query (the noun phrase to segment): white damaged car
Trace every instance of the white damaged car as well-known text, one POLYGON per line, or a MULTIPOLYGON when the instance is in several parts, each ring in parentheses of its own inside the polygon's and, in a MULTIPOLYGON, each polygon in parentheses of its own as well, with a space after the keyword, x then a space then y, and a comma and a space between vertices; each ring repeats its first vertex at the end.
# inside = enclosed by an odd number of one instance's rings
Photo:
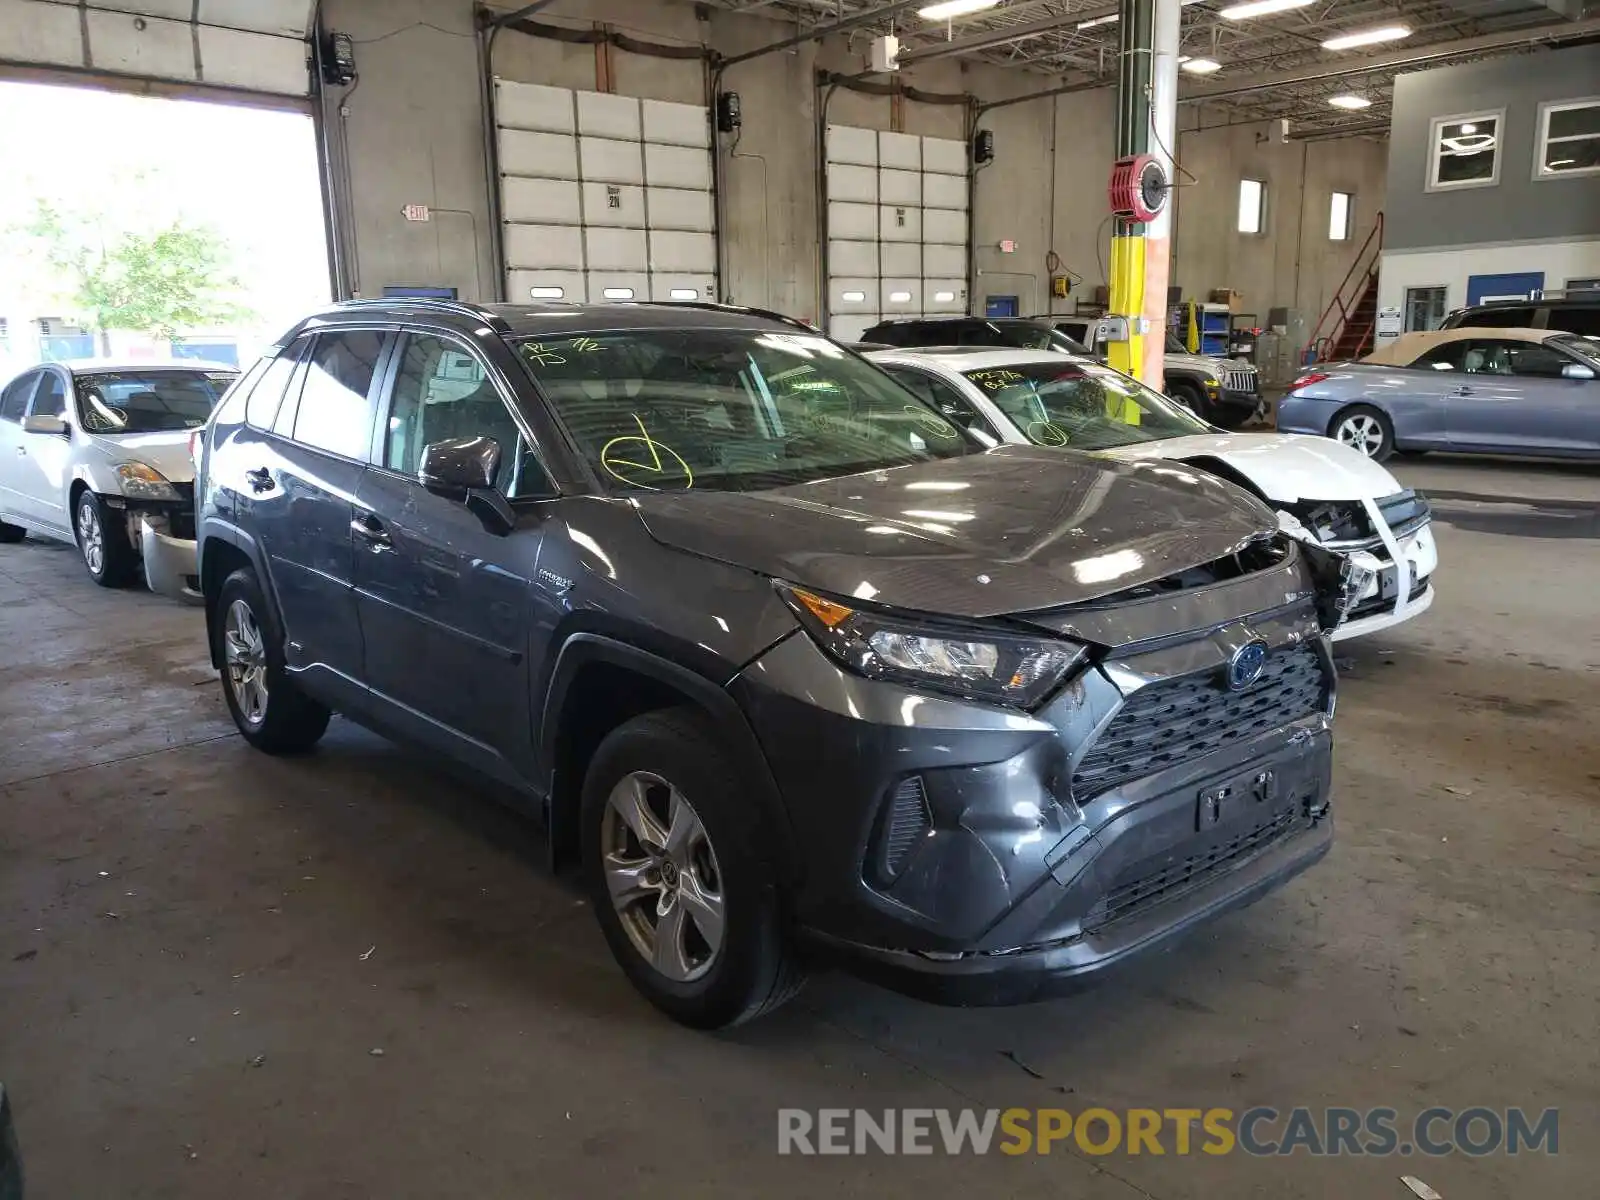
POLYGON ((91 579, 105 587, 120 587, 142 577, 154 592, 198 602, 190 434, 202 426, 238 373, 226 365, 195 362, 47 362, 22 373, 0 392, 0 542, 14 542, 29 534, 76 543, 91 579))
POLYGON ((1353 449, 1326 438, 1268 433, 1226 433, 1133 379, 1088 358, 1039 351, 978 349, 923 352, 896 349, 869 353, 867 357, 983 442, 1044 445, 1123 458, 1175 460, 1227 479, 1259 495, 1276 509, 1285 532, 1342 556, 1354 569, 1355 589, 1345 616, 1332 635, 1336 640, 1372 633, 1414 618, 1431 606, 1437 555, 1426 498, 1401 486, 1388 470, 1353 449))

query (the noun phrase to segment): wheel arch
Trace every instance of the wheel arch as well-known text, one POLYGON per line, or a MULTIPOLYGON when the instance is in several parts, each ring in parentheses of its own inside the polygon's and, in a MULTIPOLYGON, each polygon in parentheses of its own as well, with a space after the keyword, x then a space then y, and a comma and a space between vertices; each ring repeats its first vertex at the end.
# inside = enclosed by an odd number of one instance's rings
POLYGON ((558 869, 577 862, 580 852, 579 810, 584 776, 595 751, 608 733, 633 717, 666 708, 685 707, 698 711, 713 727, 736 765, 754 803, 773 824, 779 869, 787 880, 795 869, 791 829, 778 789, 754 733, 735 700, 717 683, 668 659, 602 634, 575 633, 561 645, 544 699, 534 741, 544 793, 552 866, 558 869))
POLYGON ((208 647, 212 667, 221 668, 215 633, 217 610, 217 599, 224 581, 235 571, 246 567, 253 568, 261 581, 263 593, 270 605, 276 602, 255 542, 241 531, 231 526, 214 524, 201 528, 197 546, 200 586, 204 602, 208 647))

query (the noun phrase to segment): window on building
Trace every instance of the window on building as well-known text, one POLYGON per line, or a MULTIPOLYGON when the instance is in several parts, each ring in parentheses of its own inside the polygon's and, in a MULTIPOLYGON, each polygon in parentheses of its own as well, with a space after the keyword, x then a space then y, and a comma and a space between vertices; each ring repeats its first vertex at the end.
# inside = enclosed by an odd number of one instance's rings
POLYGON ((1447 289, 1443 286, 1406 288, 1403 314, 1405 331, 1427 331, 1439 328, 1446 313, 1446 299, 1447 289))
POLYGON ((1264 227, 1265 185, 1262 181, 1243 177, 1240 182, 1237 227, 1238 232, 1246 234, 1260 234, 1264 227))
POLYGON ((1430 190, 1494 185, 1498 180, 1503 112, 1489 112, 1434 118, 1431 128, 1430 190))
POLYGON ((1350 236, 1352 221, 1352 194, 1338 191, 1331 193, 1329 228, 1329 239, 1336 241, 1347 240, 1350 236))
POLYGON ((1586 100, 1548 103, 1541 106, 1536 176, 1540 178, 1565 177, 1600 173, 1600 99, 1591 98, 1586 100))

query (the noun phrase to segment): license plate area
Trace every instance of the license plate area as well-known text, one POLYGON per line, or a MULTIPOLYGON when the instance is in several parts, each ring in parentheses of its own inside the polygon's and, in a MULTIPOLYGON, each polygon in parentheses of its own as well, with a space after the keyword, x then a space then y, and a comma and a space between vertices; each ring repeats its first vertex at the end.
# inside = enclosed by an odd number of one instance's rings
POLYGON ((1197 798, 1195 817, 1195 831, 1201 833, 1244 822, 1257 822, 1293 805, 1295 797, 1287 791, 1281 767, 1263 766, 1224 782, 1201 789, 1197 798))

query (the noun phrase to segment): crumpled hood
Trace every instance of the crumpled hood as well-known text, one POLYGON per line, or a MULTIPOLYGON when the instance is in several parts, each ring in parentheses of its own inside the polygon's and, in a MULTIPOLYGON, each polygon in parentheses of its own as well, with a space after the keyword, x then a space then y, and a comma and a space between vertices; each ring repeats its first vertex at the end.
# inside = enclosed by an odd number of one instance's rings
POLYGON ((1023 446, 1005 446, 987 453, 755 492, 675 492, 637 496, 635 506, 651 535, 665 544, 822 591, 899 608, 964 617, 996 616, 1086 601, 1222 557, 1277 529, 1274 514, 1242 491, 1199 472, 1153 463, 1118 463, 1102 457, 1023 446))
POLYGON ((1341 501, 1384 498, 1404 490, 1388 470, 1355 450, 1329 438, 1304 435, 1266 433, 1216 434, 1194 435, 1150 442, 1104 451, 1106 455, 1123 461, 1216 459, 1224 463, 1250 481, 1271 501, 1287 504, 1304 500, 1341 501))
POLYGON ((89 439, 111 464, 141 462, 155 469, 173 483, 188 483, 194 480, 194 466, 189 454, 189 432, 180 430, 141 434, 105 435, 91 435, 89 439))

